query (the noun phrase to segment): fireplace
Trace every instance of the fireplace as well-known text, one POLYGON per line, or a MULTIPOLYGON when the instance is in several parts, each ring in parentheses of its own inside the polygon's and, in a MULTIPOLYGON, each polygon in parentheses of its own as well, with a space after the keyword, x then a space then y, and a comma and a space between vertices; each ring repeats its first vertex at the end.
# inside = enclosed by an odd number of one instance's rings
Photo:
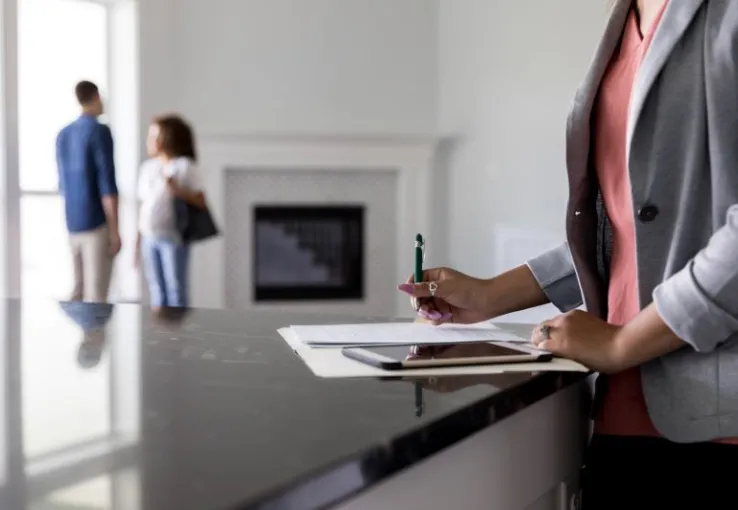
MULTIPOLYGON (((193 252, 192 277, 193 306, 242 309, 291 311, 297 313, 339 314, 364 317, 410 315, 407 298, 396 290, 397 282, 405 280, 412 269, 414 235, 421 231, 430 239, 442 239, 431 220, 435 214, 431 165, 436 139, 422 137, 321 135, 317 136, 201 135, 201 162, 205 187, 214 215, 222 227, 223 235, 207 243, 200 243, 193 252), (325 207, 327 204, 350 207, 363 207, 361 257, 362 292, 342 290, 343 296, 362 296, 354 298, 278 300, 278 281, 267 279, 258 284, 260 299, 256 301, 255 265, 255 209, 275 207, 325 207)), ((303 283, 301 291, 319 292, 303 283)), ((337 294, 337 288, 320 292, 337 294)), ((431 258, 438 252, 432 249, 431 258)), ((428 264, 438 263, 429 259, 428 264)))
POLYGON ((352 204, 338 205, 274 205, 255 205, 253 209, 252 278, 253 300, 258 303, 289 301, 364 300, 365 251, 364 234, 365 206, 352 204))

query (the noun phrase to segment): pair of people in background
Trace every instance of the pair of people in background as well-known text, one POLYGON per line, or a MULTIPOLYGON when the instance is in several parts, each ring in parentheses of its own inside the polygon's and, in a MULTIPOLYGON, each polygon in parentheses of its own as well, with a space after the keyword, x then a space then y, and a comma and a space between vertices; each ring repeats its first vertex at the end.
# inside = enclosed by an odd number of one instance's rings
MULTIPOLYGON (((74 90, 82 111, 80 117, 60 131, 56 143, 56 149, 60 191, 64 198, 66 222, 73 258, 74 286, 71 301, 107 302, 114 259, 122 247, 118 223, 118 190, 116 182, 113 138, 109 127, 98 121, 104 110, 98 87, 89 81, 81 81, 74 90)), ((189 246, 182 241, 176 227, 174 199, 179 199, 197 207, 206 207, 196 165, 196 153, 193 132, 189 125, 179 117, 172 115, 157 118, 151 124, 147 141, 148 160, 141 166, 137 195, 140 202, 139 225, 136 243, 136 265, 142 253, 152 307, 186 307, 188 303, 188 274, 189 246)))

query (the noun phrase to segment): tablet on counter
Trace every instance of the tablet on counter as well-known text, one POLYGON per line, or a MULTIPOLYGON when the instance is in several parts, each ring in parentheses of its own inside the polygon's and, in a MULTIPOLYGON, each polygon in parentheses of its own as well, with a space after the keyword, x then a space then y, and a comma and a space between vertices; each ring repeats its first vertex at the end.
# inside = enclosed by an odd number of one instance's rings
POLYGON ((385 370, 407 370, 412 369, 517 363, 548 362, 553 358, 551 353, 523 345, 513 343, 495 342, 471 342, 452 345, 381 346, 365 347, 344 347, 342 351, 343 355, 351 359, 385 370))

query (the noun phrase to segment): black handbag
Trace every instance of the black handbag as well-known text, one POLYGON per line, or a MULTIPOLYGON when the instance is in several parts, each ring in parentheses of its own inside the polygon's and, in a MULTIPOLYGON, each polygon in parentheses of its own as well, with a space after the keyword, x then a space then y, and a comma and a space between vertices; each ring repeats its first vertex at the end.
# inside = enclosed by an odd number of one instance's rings
POLYGON ((208 208, 199 208, 188 203, 180 199, 175 198, 174 202, 176 222, 176 226, 183 242, 186 244, 205 240, 219 235, 219 231, 208 208))

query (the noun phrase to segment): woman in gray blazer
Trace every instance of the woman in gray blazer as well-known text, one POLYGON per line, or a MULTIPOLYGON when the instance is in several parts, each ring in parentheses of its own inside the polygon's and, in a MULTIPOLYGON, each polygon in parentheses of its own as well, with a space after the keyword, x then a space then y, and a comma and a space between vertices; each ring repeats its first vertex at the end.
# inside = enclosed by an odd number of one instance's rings
POLYGON ((600 373, 596 387, 594 432, 586 461, 583 480, 585 508, 687 507, 698 501, 701 508, 738 507, 738 496, 732 495, 732 467, 738 465, 738 0, 616 0, 609 22, 590 69, 576 96, 567 129, 567 165, 570 189, 567 217, 567 243, 491 280, 480 280, 447 268, 427 270, 422 284, 405 283, 399 287, 418 301, 420 315, 435 323, 472 323, 551 302, 564 313, 537 327, 532 339, 540 347, 577 360, 600 373))

